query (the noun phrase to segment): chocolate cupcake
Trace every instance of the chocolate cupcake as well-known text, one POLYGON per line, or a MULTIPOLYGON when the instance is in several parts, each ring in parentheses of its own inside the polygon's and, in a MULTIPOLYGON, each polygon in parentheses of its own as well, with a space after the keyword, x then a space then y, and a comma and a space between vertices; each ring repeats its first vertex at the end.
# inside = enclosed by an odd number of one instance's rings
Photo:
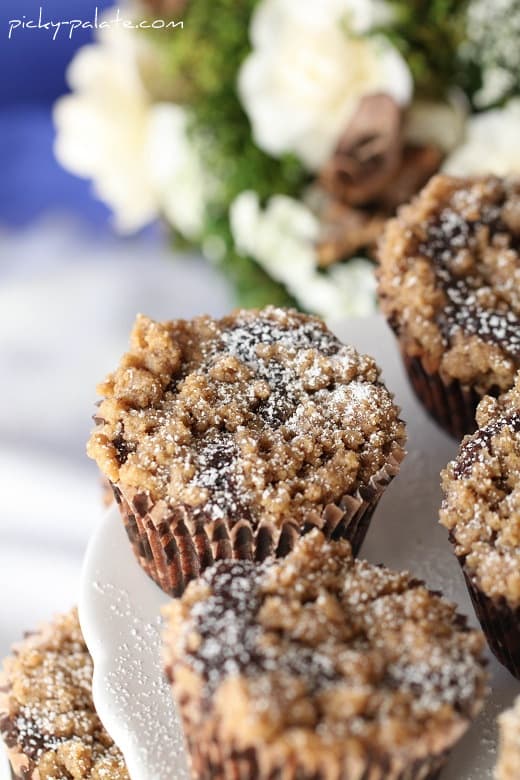
POLYGON ((458 439, 475 429, 474 416, 477 404, 484 394, 497 394, 510 388, 520 363, 520 180, 494 178, 458 179, 440 175, 433 178, 411 204, 401 209, 397 218, 389 222, 380 245, 379 291, 382 309, 397 336, 406 368, 415 392, 433 418, 447 431, 458 439))
POLYGON ((189 586, 183 596, 165 607, 164 653, 166 672, 181 714, 194 777, 200 780, 263 779, 306 780, 366 778, 373 780, 424 780, 437 777, 452 748, 481 708, 487 687, 482 656, 484 641, 480 632, 469 630, 454 606, 409 576, 354 559, 348 541, 329 541, 316 529, 301 539, 285 559, 257 564, 247 561, 220 561, 189 586))
POLYGON ((463 440, 457 457, 442 474, 442 484, 444 495, 440 516, 441 523, 449 529, 455 552, 462 567, 474 606, 493 653, 520 680, 520 373, 513 389, 498 399, 487 397, 482 400, 477 411, 478 431, 463 440))
POLYGON ((499 726, 499 740, 498 759, 495 771, 495 776, 496 780, 520 780, 520 697, 518 697, 515 702, 512 708, 506 711, 500 715, 498 720, 499 726))
POLYGON ((14 780, 56 780, 60 778, 73 778, 77 780, 129 780, 129 776, 122 756, 103 727, 94 709, 91 692, 93 668, 91 658, 83 639, 75 610, 56 619, 30 635, 14 649, 13 655, 5 661, 0 683, 0 732, 6 744, 14 780))
POLYGON ((319 319, 269 306, 261 311, 239 311, 220 320, 203 317, 160 324, 140 315, 133 330, 131 348, 117 369, 99 388, 102 401, 88 449, 112 484, 132 545, 142 567, 164 591, 175 596, 214 559, 233 558, 260 561, 272 554, 284 556, 299 535, 316 526, 333 538, 347 537, 357 552, 363 540, 372 514, 384 490, 398 470, 404 454, 405 430, 391 396, 382 383, 374 360, 341 343, 319 319))

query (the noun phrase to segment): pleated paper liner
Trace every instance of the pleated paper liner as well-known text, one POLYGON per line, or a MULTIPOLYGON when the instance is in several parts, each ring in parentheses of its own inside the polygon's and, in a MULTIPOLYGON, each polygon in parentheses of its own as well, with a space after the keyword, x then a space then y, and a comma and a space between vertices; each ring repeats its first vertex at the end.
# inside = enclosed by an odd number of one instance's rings
POLYGON ((482 397, 472 388, 463 386, 459 381, 454 380, 447 384, 438 372, 431 373, 425 369, 420 358, 408 356, 403 349, 403 361, 411 384, 416 395, 430 415, 437 423, 443 429, 454 438, 459 441, 467 434, 473 433, 476 427, 475 418, 476 409, 482 397))
POLYGON ((215 561, 228 558, 261 561, 271 555, 283 557, 289 553, 298 537, 318 526, 328 538, 349 540, 356 556, 366 535, 373 514, 384 491, 398 472, 405 452, 396 446, 396 451, 385 466, 374 475, 367 486, 359 488, 354 495, 344 495, 337 503, 329 504, 321 514, 314 512, 308 516, 304 525, 300 526, 293 522, 286 522, 280 529, 262 520, 256 528, 248 520, 240 519, 232 524, 222 519, 194 518, 190 507, 183 505, 173 509, 161 501, 153 504, 145 494, 116 485, 112 486, 132 547, 140 565, 161 589, 171 596, 181 595, 189 581, 199 576, 201 572, 215 561))
MULTIPOLYGON (((270 765, 267 756, 261 745, 244 749, 220 738, 218 734, 206 724, 194 723, 190 715, 196 702, 189 699, 179 704, 193 777, 199 780, 327 780, 332 777, 343 780, 437 780, 449 757, 449 749, 407 763, 401 758, 373 753, 366 759, 350 757, 348 769, 340 765, 333 767, 333 757, 323 768, 309 767, 296 754, 270 765)), ((172 679, 171 669, 166 668, 167 676, 172 679)))
MULTIPOLYGON (((305 767, 295 760, 265 771, 260 770, 256 750, 250 749, 246 751, 220 751, 217 741, 210 745, 191 742, 193 775, 198 780, 329 780, 331 774, 328 770, 306 772, 305 767)), ((442 769, 446 763, 448 756, 444 755, 416 761, 408 768, 393 767, 390 759, 379 761, 375 759, 369 760, 364 768, 356 775, 342 774, 340 768, 334 776, 342 780, 349 780, 354 777, 358 780, 427 780, 436 780, 440 777, 442 769)))
POLYGON ((508 669, 514 677, 520 680, 520 607, 512 608, 504 598, 495 598, 487 596, 478 586, 465 566, 463 558, 458 560, 461 564, 468 589, 476 613, 491 650, 500 663, 508 669))

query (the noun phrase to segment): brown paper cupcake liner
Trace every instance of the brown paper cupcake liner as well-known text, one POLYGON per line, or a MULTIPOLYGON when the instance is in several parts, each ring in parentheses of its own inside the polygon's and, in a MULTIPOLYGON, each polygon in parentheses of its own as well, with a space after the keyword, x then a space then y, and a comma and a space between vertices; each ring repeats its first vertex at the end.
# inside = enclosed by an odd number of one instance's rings
POLYGON ((384 491, 398 472, 405 452, 399 449, 365 487, 360 488, 354 495, 344 495, 340 501, 328 505, 321 515, 317 512, 311 514, 303 527, 299 528, 295 523, 287 522, 280 529, 262 521, 255 530, 248 520, 240 519, 232 527, 223 520, 194 519, 190 507, 182 505, 172 510, 163 501, 152 504, 145 494, 116 485, 112 486, 130 542, 140 565, 161 589, 173 597, 181 595, 187 584, 215 561, 229 558, 262 561, 270 555, 283 557, 289 553, 300 535, 318 526, 328 538, 349 540, 356 556, 365 537, 373 514, 384 491))
POLYGON ((457 440, 461 440, 465 435, 473 432, 476 428, 475 415, 478 404, 482 397, 472 388, 463 386, 459 381, 453 380, 447 385, 438 372, 430 373, 424 367, 420 358, 408 356, 403 349, 403 361, 410 381, 416 395, 432 418, 449 434, 457 440))
POLYGON ((463 559, 459 559, 471 599, 476 613, 491 650, 500 663, 506 667, 520 681, 520 607, 512 608, 504 598, 493 598, 486 595, 474 581, 465 566, 463 559))
MULTIPOLYGON (((199 780, 325 780, 331 776, 330 765, 322 770, 310 769, 296 756, 271 766, 266 765, 266 759, 260 748, 237 749, 233 744, 224 743, 212 734, 195 734, 196 728, 192 732, 190 719, 186 718, 184 722, 185 736, 193 777, 199 780)), ((437 780, 449 757, 449 750, 414 761, 408 766, 403 768, 402 760, 397 763, 391 756, 371 755, 365 766, 359 767, 355 775, 342 773, 340 766, 334 776, 347 779, 354 776, 360 780, 431 780, 437 780)))

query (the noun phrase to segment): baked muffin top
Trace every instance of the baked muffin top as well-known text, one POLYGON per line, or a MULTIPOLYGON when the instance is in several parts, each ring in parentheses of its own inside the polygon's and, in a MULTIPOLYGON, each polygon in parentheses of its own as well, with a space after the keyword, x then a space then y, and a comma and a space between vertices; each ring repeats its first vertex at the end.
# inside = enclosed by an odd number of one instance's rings
POLYGON ((193 517, 202 521, 226 518, 230 521, 263 519, 279 527, 289 518, 296 523, 365 485, 391 460, 401 461, 406 432, 392 397, 379 379, 379 371, 373 360, 342 344, 319 319, 288 310, 269 307, 260 311, 238 311, 217 321, 207 316, 161 324, 139 315, 132 333, 130 349, 117 368, 98 389, 103 398, 97 416, 98 427, 91 436, 87 450, 114 485, 144 493, 154 502, 161 500, 171 507, 188 506, 193 517))
POLYGON ((316 529, 299 540, 285 560, 256 565, 242 561, 220 561, 189 586, 182 597, 165 607, 165 662, 178 701, 188 708, 191 720, 198 718, 204 731, 210 722, 240 750, 261 743, 261 754, 282 760, 295 750, 312 771, 333 755, 352 770, 371 755, 399 755, 411 761, 444 750, 457 739, 480 708, 487 683, 482 664, 482 634, 468 629, 454 606, 406 573, 395 572, 354 559, 348 541, 329 541, 316 529))
POLYGON ((455 545, 455 553, 464 559, 466 571, 489 597, 504 597, 513 605, 520 605, 520 373, 513 388, 498 399, 484 397, 477 408, 477 431, 463 440, 457 458, 451 462, 442 474, 442 484, 444 495, 440 516, 441 523, 448 528, 455 545))
POLYGON ((496 780, 518 780, 518 775, 520 764, 520 695, 515 701, 512 707, 501 714, 498 719, 499 725, 499 743, 498 760, 495 772, 496 780))
POLYGON ((379 288, 382 307, 408 355, 420 357, 430 371, 475 387, 482 394, 492 388, 509 389, 520 364, 520 179, 501 179, 494 177, 460 179, 439 175, 431 180, 411 204, 401 209, 397 217, 389 222, 379 248, 380 261, 379 288))
POLYGON ((93 665, 82 635, 75 610, 58 618, 27 638, 15 647, 13 655, 4 662, 0 691, 0 732, 8 748, 14 772, 21 777, 30 777, 36 771, 40 780, 54 780, 65 777, 74 780, 129 780, 123 757, 103 727, 95 711, 92 699, 92 683, 93 665))

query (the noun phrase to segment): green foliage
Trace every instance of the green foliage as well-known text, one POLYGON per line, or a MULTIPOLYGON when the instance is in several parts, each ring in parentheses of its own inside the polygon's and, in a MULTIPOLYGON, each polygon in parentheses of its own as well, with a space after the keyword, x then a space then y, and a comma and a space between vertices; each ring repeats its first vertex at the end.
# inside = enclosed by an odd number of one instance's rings
POLYGON ((168 47, 168 67, 177 98, 189 104, 193 119, 193 132, 201 139, 206 161, 222 185, 218 194, 218 204, 225 210, 238 194, 245 189, 252 188, 263 198, 275 193, 298 194, 306 178, 306 173, 298 161, 289 155, 278 161, 263 152, 254 144, 249 121, 241 106, 236 90, 236 84, 239 68, 249 51, 249 28, 251 16, 258 0, 190 0, 186 8, 183 31, 162 40, 162 45, 168 47))
POLYGON ((271 278, 252 258, 239 254, 235 248, 230 228, 227 213, 209 218, 207 226, 207 234, 213 237, 217 236, 223 243, 226 249, 222 259, 218 261, 219 268, 223 271, 234 287, 237 303, 241 306, 248 308, 262 307, 270 303, 276 305, 297 307, 297 303, 287 292, 284 287, 271 278))
MULTIPOLYGON (((240 66, 250 51, 249 33, 251 17, 259 0, 189 0, 183 13, 184 28, 170 35, 155 35, 156 44, 161 47, 161 60, 166 63, 167 81, 170 99, 190 106, 191 131, 199 146, 207 169, 212 172, 218 187, 208 208, 201 243, 210 238, 227 249, 219 264, 234 284, 243 305, 260 305, 268 301, 286 303, 290 300, 285 290, 270 278, 252 259, 243 257, 236 252, 229 227, 229 207, 243 190, 253 189, 263 202, 276 193, 300 198, 310 178, 296 157, 288 155, 275 160, 257 147, 253 139, 249 120, 242 107, 237 92, 237 78, 240 66)), ((444 97, 450 87, 458 85, 472 93, 480 86, 480 70, 459 55, 465 38, 469 0, 387 0, 394 13, 390 26, 377 31, 386 35, 406 59, 414 77, 416 95, 433 98, 444 97)))
POLYGON ((406 59, 414 78, 417 94, 430 97, 442 97, 449 87, 458 85, 464 88, 466 76, 459 57, 460 46, 465 36, 465 27, 467 0, 389 0, 395 12, 395 22, 391 30, 385 31, 406 59))
POLYGON ((298 304, 288 293, 283 286, 274 281, 259 265, 250 258, 240 255, 232 248, 231 244, 221 264, 221 268, 233 284, 238 305, 247 308, 259 308, 269 304, 284 306, 290 306, 298 308, 298 304))
POLYGON ((172 86, 172 98, 189 104, 192 118, 192 133, 197 139, 206 165, 218 183, 217 191, 209 209, 203 237, 218 236, 229 249, 221 262, 222 268, 234 283, 241 303, 245 305, 260 305, 266 302, 288 303, 292 301, 282 287, 272 280, 255 262, 236 253, 229 230, 228 217, 230 204, 243 190, 254 189, 262 200, 276 193, 299 196, 308 176, 296 158, 288 155, 277 161, 255 146, 249 121, 240 103, 236 89, 237 75, 241 64, 250 50, 249 37, 250 18, 258 0, 190 0, 183 15, 184 29, 170 36, 157 36, 157 42, 163 49, 172 86))

